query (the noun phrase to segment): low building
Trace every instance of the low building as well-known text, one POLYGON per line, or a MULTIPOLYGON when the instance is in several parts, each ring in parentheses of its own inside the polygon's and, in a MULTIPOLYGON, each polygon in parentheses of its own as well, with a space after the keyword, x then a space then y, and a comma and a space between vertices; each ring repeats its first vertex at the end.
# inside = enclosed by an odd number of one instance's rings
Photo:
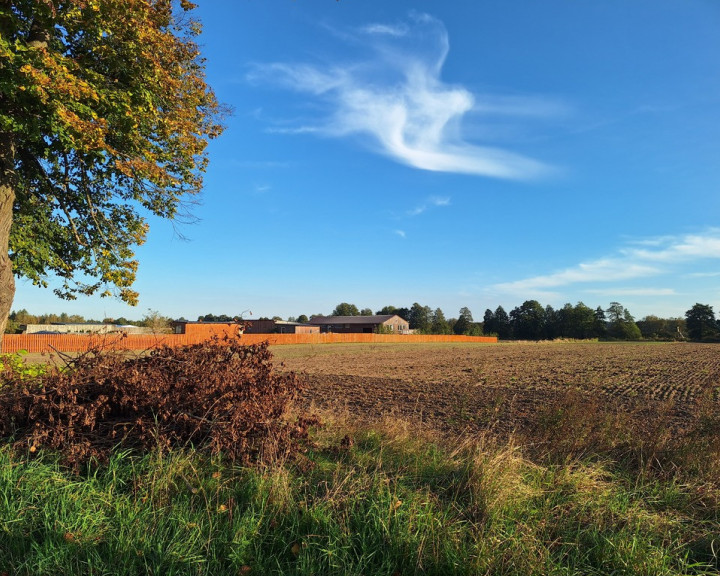
POLYGON ((408 321, 396 315, 374 315, 370 316, 323 316, 313 317, 308 323, 319 327, 321 332, 325 333, 329 332, 336 333, 379 333, 406 334, 410 333, 408 321))
POLYGON ((239 333, 256 334, 271 334, 275 333, 290 334, 309 334, 321 332, 319 327, 306 324, 267 319, 247 319, 236 322, 202 322, 176 321, 173 325, 173 330, 175 334, 234 335, 239 333))
POLYGON ((130 325, 121 325, 101 323, 51 323, 49 324, 24 324, 20 325, 21 333, 26 334, 106 334, 113 333, 144 334, 153 332, 149 328, 130 325))
POLYGON ((264 319, 252 320, 244 320, 246 326, 245 333, 252 334, 269 334, 273 333, 280 334, 304 334, 319 333, 320 329, 316 326, 312 326, 308 324, 278 320, 264 319))
POLYGON ((283 321, 274 321, 275 326, 274 331, 275 333, 286 334, 307 334, 320 333, 320 327, 302 323, 283 321))

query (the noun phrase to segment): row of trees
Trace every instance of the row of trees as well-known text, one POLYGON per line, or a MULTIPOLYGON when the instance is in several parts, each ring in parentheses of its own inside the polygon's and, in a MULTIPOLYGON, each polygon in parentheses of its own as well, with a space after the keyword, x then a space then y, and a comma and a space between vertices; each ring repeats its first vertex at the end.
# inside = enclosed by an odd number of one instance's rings
POLYGON ((20 330, 20 326, 28 324, 68 324, 100 323, 120 325, 132 325, 150 328, 157 332, 161 332, 170 328, 173 320, 153 310, 148 310, 141 320, 130 320, 124 317, 113 318, 107 317, 100 320, 86 318, 80 315, 63 313, 34 315, 29 313, 25 308, 20 310, 11 312, 4 333, 15 333, 20 330))
MULTIPOLYGON (((386 306, 376 311, 376 315, 395 314, 407 320, 411 329, 420 333, 433 334, 495 335, 504 340, 547 340, 560 338, 575 339, 654 340, 720 340, 720 320, 716 319, 711 305, 696 304, 686 313, 685 318, 666 318, 650 315, 636 321, 628 309, 618 302, 611 302, 608 308, 592 308, 579 301, 575 306, 569 303, 557 309, 549 305, 544 306, 536 300, 527 300, 507 313, 501 305, 494 310, 486 309, 482 322, 476 322, 469 307, 460 308, 458 318, 447 318, 441 309, 415 303, 410 307, 386 306)), ((371 315, 372 309, 360 309, 354 304, 343 302, 336 306, 331 315, 342 316, 371 315)), ((302 315, 296 318, 290 316, 291 321, 308 322, 308 316, 302 315)))
POLYGON ((543 307, 537 300, 528 300, 508 313, 500 306, 494 311, 486 310, 483 321, 483 333, 495 334, 501 339, 537 340, 562 338, 579 339, 589 339, 594 338, 624 340, 675 340, 720 341, 720 320, 716 318, 712 306, 697 303, 685 313, 685 318, 661 318, 652 314, 637 322, 627 308, 617 302, 612 302, 606 310, 599 307, 592 309, 580 301, 576 305, 566 304, 557 310, 550 306, 543 307))
MULTIPOLYGON (((568 303, 556 310, 551 306, 543 306, 536 300, 527 300, 520 306, 514 308, 508 313, 499 305, 494 311, 486 309, 482 322, 475 322, 469 307, 460 308, 458 318, 446 318, 442 309, 414 303, 411 307, 386 306, 376 311, 377 315, 395 314, 407 320, 411 329, 423 334, 496 335, 503 340, 548 340, 560 338, 575 339, 658 340, 720 341, 720 319, 716 318, 712 306, 698 303, 685 313, 685 318, 662 318, 652 315, 636 321, 628 309, 618 302, 612 302, 606 310, 601 307, 593 309, 580 302, 574 305, 568 303)), ((16 332, 22 324, 81 323, 98 321, 67 313, 34 315, 24 309, 11 312, 6 332, 16 332)), ((124 318, 104 318, 101 322, 124 325, 131 324, 161 330, 170 326, 173 320, 149 309, 140 321, 135 321, 124 318)), ((341 303, 332 311, 334 316, 373 315, 372 309, 367 308, 360 310, 353 304, 341 303)), ((199 321, 232 322, 243 315, 208 314, 198 317, 199 321)), ((308 316, 304 314, 287 320, 303 323, 320 314, 308 316)))
POLYGON ((619 302, 612 302, 606 310, 601 307, 593 309, 580 302, 573 306, 569 303, 556 310, 551 305, 543 306, 536 300, 527 300, 520 306, 516 307, 508 313, 499 305, 495 311, 486 310, 483 323, 483 333, 488 334, 495 334, 501 339, 538 340, 561 338, 578 339, 609 338, 621 340, 638 340, 642 338, 642 333, 632 314, 619 302))
MULTIPOLYGON (((536 300, 527 300, 522 305, 515 308, 508 313, 499 305, 495 311, 486 310, 482 322, 476 322, 469 307, 461 307, 457 318, 447 318, 441 308, 435 308, 415 302, 411 307, 385 306, 375 314, 395 314, 407 320, 411 329, 423 334, 496 335, 501 339, 536 340, 562 338, 580 339, 605 338, 628 340, 637 340, 643 337, 658 339, 673 339, 677 334, 676 326, 670 321, 653 317, 642 326, 655 332, 645 335, 629 311, 617 302, 612 302, 607 310, 600 307, 593 309, 580 302, 574 306, 569 303, 557 310, 550 306, 543 306, 536 300)), ((340 316, 366 315, 373 314, 370 309, 359 310, 354 304, 343 302, 334 309, 331 315, 340 316)))
POLYGON ((495 311, 486 310, 482 322, 476 322, 469 308, 462 307, 457 318, 446 319, 443 311, 439 308, 433 309, 415 302, 410 308, 385 307, 376 314, 396 314, 408 320, 410 328, 422 333, 433 334, 497 335, 501 339, 539 340, 561 338, 585 339, 594 338, 610 338, 628 340, 641 339, 642 332, 629 311, 619 303, 613 302, 607 310, 600 308, 592 309, 581 302, 574 306, 569 303, 557 310, 550 306, 543 306, 536 300, 528 300, 508 313, 499 305, 495 311))

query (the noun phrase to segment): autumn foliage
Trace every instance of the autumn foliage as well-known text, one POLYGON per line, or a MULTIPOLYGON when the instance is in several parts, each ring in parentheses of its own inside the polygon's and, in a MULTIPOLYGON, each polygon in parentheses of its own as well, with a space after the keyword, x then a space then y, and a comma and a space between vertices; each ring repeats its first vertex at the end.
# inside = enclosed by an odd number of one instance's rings
POLYGON ((138 293, 132 289, 138 266, 134 249, 145 241, 149 227, 145 216, 149 214, 173 220, 186 216, 193 197, 200 193, 208 160, 206 143, 221 133, 223 110, 205 79, 205 64, 196 41, 201 25, 192 17, 192 2, 165 0, 0 0, 0 288, 0 334, 10 308, 14 291, 13 274, 47 287, 50 275, 61 280, 55 292, 64 299, 88 294, 114 295, 131 304, 137 303, 138 293))
POLYGON ((144 450, 157 448, 166 449, 190 446, 211 453, 221 453, 227 458, 247 464, 268 458, 293 456, 307 437, 308 426, 319 423, 314 417, 289 420, 288 412, 300 389, 296 375, 274 372, 267 344, 242 346, 237 339, 224 338, 186 347, 164 347, 152 351, 149 356, 128 359, 120 353, 91 351, 77 358, 66 369, 53 371, 39 378, 28 379, 8 365, 4 370, 0 401, 4 408, 0 421, 0 437, 12 437, 16 446, 33 453, 45 448, 61 451, 65 463, 76 466, 90 459, 105 460, 113 448, 119 446, 144 450))

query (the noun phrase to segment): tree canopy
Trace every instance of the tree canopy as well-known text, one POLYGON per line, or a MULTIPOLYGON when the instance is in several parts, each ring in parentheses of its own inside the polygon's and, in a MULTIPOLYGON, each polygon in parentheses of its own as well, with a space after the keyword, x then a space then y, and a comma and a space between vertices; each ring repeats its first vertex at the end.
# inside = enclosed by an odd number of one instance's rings
POLYGON ((331 314, 331 316, 357 316, 361 314, 357 306, 353 304, 345 302, 341 302, 343 303, 338 304, 331 314))
POLYGON ((462 307, 459 311, 459 316, 453 327, 453 332, 458 335, 468 334, 471 329, 473 320, 472 314, 468 307, 462 307))
POLYGON ((686 312, 686 324, 688 335, 692 340, 712 340, 717 339, 720 335, 720 326, 716 320, 712 306, 703 304, 696 303, 691 309, 686 312))
POLYGON ((432 317, 431 326, 430 330, 432 334, 451 334, 452 330, 442 310, 438 306, 433 313, 432 317))
POLYGON ((376 312, 377 315, 397 315, 406 320, 408 320, 410 316, 410 309, 405 307, 399 308, 392 306, 388 305, 377 311, 376 312))
POLYGON ((204 64, 195 40, 201 28, 189 14, 194 5, 185 0, 85 0, 77 2, 57 0, 0 0, 0 291, 0 328, 4 326, 14 293, 13 273, 45 287, 51 274, 63 281, 55 291, 60 297, 73 298, 78 294, 114 295, 133 305, 139 296, 132 288, 138 266, 133 249, 145 241, 148 226, 142 211, 173 220, 185 212, 190 198, 201 190, 207 159, 206 142, 220 133, 221 108, 204 78, 204 64))
POLYGON ((536 340, 540 340, 544 338, 545 319, 546 311, 537 300, 527 300, 519 307, 514 308, 510 313, 510 318, 513 325, 513 329, 514 337, 518 339, 536 340))
POLYGON ((642 335, 638 326, 637 326, 631 313, 618 302, 612 302, 606 312, 609 320, 608 335, 613 338, 627 340, 636 340, 640 339, 642 335))
POLYGON ((410 329, 416 330, 422 333, 426 333, 430 331, 433 312, 429 306, 424 306, 416 302, 410 307, 408 320, 410 329))

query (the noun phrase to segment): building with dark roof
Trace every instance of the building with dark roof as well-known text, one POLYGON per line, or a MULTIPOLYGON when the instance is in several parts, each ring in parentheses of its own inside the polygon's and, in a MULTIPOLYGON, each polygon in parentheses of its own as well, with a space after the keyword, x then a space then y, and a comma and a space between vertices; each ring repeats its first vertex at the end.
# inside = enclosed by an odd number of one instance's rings
POLYGON ((319 327, 322 333, 332 332, 333 333, 382 333, 405 334, 409 334, 409 325, 407 321, 399 316, 395 315, 373 315, 371 316, 318 316, 310 319, 309 324, 319 327))
POLYGON ((268 319, 247 319, 234 322, 175 321, 173 330, 175 334, 234 335, 239 333, 254 334, 269 334, 273 333, 290 334, 311 334, 320 332, 320 327, 307 324, 268 319))

